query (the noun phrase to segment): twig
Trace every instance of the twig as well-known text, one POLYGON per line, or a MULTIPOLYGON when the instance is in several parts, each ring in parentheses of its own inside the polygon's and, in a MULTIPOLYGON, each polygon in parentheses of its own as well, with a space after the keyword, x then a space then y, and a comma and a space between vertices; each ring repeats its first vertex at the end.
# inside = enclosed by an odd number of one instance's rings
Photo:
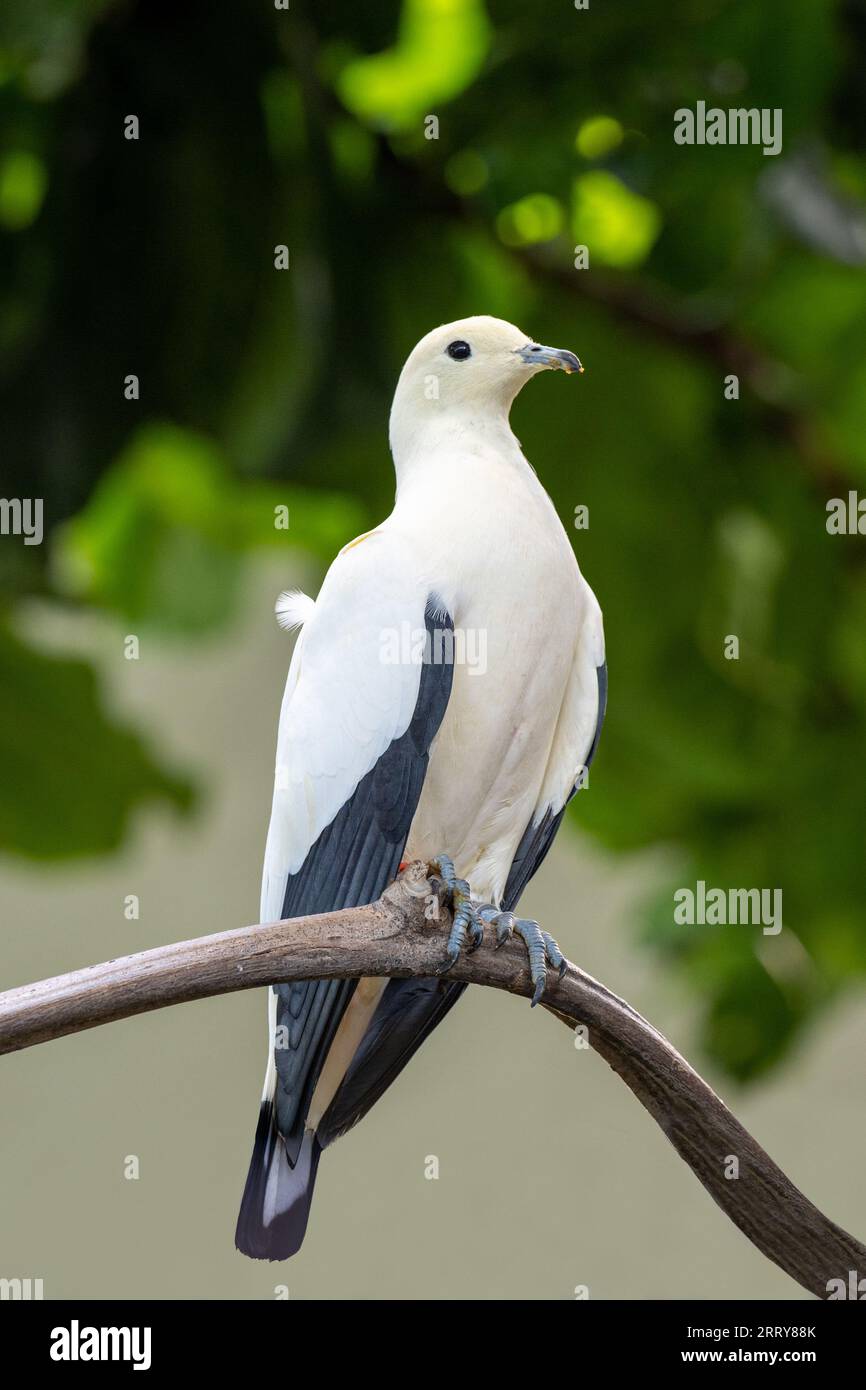
MULTIPOLYGON (((0 994, 0 1052, 10 1052, 164 1006, 292 979, 371 976, 418 977, 433 975, 445 959, 442 926, 450 923, 446 908, 432 925, 423 915, 427 886, 424 865, 414 864, 373 905, 279 923, 252 926, 152 949, 0 994)), ((797 1189, 674 1047, 630 1005, 570 963, 563 980, 549 979, 544 1006, 568 1026, 584 1025, 588 1042, 622 1078, 725 1213, 758 1249, 814 1295, 827 1297, 829 1280, 848 1280, 849 1270, 866 1273, 866 1247, 829 1220, 797 1189)), ((488 939, 476 953, 462 956, 448 978, 529 996, 532 992, 523 945, 513 940, 497 951, 488 939)))

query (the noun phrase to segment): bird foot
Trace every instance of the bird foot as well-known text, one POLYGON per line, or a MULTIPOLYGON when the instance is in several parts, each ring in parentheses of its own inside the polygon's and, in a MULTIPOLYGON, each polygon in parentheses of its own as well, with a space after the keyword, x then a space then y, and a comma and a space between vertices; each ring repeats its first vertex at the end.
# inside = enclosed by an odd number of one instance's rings
POLYGON ((534 986, 531 1007, 535 1007, 542 997, 547 981, 547 964, 558 971, 558 978, 562 979, 567 969, 567 962, 553 936, 540 928, 536 921, 529 919, 517 919, 513 928, 522 938, 526 946, 529 958, 531 978, 534 986))
POLYGON ((471 891, 467 881, 457 877, 453 862, 447 855, 441 854, 427 866, 430 874, 442 880, 453 914, 453 920, 447 943, 447 960, 437 973, 444 974, 457 962, 462 949, 467 949, 470 953, 479 947, 483 939, 483 924, 471 899, 471 891))
POLYGON ((560 980, 566 972, 567 962, 553 936, 541 929, 535 920, 518 918, 511 912, 499 910, 494 904, 472 901, 468 881, 457 878, 452 859, 445 855, 441 855, 428 866, 430 874, 440 878, 444 885, 453 911, 453 921, 447 944, 447 960, 438 973, 443 974, 452 968, 464 948, 471 953, 482 943, 484 924, 494 926, 497 950, 515 933, 520 936, 526 946, 533 986, 532 1008, 540 1002, 546 986, 548 965, 557 970, 560 980))

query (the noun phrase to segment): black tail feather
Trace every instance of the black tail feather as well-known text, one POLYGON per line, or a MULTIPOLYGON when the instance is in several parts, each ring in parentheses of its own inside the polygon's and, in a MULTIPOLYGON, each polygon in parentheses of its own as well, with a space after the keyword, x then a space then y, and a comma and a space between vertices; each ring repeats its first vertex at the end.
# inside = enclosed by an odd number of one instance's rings
POLYGON ((321 1146, 313 1132, 305 1132, 295 1166, 290 1165, 284 1142, 275 1125, 273 1103, 269 1100, 263 1100, 249 1169, 236 1228, 235 1245, 240 1252, 252 1258, 283 1261, 298 1252, 303 1241, 308 1220, 321 1146))

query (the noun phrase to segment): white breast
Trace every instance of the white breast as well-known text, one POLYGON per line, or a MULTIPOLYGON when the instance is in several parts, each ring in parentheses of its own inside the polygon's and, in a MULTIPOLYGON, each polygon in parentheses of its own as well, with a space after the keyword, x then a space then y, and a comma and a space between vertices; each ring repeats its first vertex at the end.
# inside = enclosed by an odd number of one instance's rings
POLYGON ((388 524, 410 533, 416 555, 455 621, 457 655, 450 703, 432 750, 427 777, 407 845, 406 858, 429 859, 442 851, 449 853, 477 896, 500 901, 517 844, 544 801, 563 803, 591 740, 597 709, 597 689, 589 690, 570 715, 593 725, 584 748, 571 747, 558 731, 564 706, 575 704, 574 675, 584 624, 597 606, 579 571, 571 547, 548 496, 510 435, 511 447, 504 466, 501 440, 491 450, 475 447, 468 455, 452 447, 426 466, 401 493, 388 524))

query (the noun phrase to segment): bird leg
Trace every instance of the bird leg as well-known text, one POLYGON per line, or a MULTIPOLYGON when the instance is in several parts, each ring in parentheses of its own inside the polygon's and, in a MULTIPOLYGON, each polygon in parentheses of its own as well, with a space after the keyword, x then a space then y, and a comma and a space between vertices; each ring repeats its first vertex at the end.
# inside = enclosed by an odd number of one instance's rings
POLYGON ((535 920, 516 918, 512 912, 501 910, 491 903, 472 901, 468 882, 457 877, 453 862, 447 855, 441 854, 429 864, 428 872, 442 881, 453 912, 453 921, 447 944, 447 960, 438 973, 445 974, 456 962, 469 937, 468 952, 474 951, 482 942, 484 924, 494 926, 497 949, 516 932, 524 942, 528 953, 531 979, 534 987, 531 1008, 539 1002, 546 986, 548 965, 557 970, 561 979, 567 968, 567 962, 553 936, 542 930, 535 920))
POLYGON ((469 937, 468 949, 470 953, 479 947, 483 939, 483 925, 471 900, 471 894, 468 882, 457 877, 453 862, 448 855, 441 854, 428 865, 428 872, 442 880, 453 914, 453 920, 447 943, 447 960, 438 973, 445 974, 456 962, 469 937))

